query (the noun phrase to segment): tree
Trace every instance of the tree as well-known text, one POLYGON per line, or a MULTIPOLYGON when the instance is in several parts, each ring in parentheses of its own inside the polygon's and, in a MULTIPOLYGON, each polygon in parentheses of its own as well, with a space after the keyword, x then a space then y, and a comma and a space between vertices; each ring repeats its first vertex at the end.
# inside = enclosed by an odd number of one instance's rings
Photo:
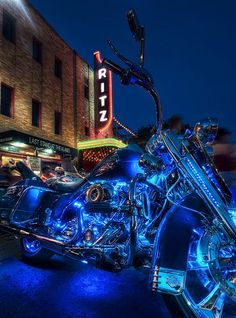
POLYGON ((136 136, 138 137, 133 137, 131 140, 131 142, 133 142, 137 144, 142 148, 145 148, 145 146, 147 142, 155 132, 156 130, 155 126, 151 125, 147 125, 149 126, 143 126, 137 129, 136 136))

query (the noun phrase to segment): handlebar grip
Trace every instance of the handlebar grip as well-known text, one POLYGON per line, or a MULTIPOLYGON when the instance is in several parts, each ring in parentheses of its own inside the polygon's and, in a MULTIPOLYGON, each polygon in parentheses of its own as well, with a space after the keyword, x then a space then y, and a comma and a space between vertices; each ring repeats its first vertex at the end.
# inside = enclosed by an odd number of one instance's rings
POLYGON ((104 63, 102 64, 114 73, 120 75, 124 72, 124 69, 122 68, 118 65, 107 59, 103 59, 102 63, 104 63))

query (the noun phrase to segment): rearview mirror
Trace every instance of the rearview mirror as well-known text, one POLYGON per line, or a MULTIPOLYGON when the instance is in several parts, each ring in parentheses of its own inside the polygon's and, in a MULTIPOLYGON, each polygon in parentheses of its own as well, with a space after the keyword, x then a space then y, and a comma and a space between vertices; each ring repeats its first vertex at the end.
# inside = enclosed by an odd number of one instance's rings
POLYGON ((214 118, 209 118, 202 120, 197 123, 196 124, 194 128, 194 132, 197 137, 204 143, 211 142, 213 142, 216 136, 218 129, 218 120, 214 118))
POLYGON ((141 41, 144 35, 144 27, 139 24, 137 16, 135 11, 133 10, 129 10, 127 14, 128 24, 129 22, 129 27, 133 36, 134 37, 136 41, 141 41))
POLYGON ((138 21, 138 19, 134 10, 133 9, 128 11, 127 16, 129 27, 133 36, 134 37, 136 41, 140 42, 140 67, 143 67, 144 63, 144 28, 138 21))

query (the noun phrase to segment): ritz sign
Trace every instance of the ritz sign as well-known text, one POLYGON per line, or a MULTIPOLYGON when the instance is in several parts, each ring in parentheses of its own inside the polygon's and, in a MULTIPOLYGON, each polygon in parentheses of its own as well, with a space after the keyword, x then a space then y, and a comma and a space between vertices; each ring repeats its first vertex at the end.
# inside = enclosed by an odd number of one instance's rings
POLYGON ((95 52, 94 54, 95 84, 95 106, 96 114, 95 116, 97 133, 101 133, 106 131, 110 126, 112 122, 112 82, 111 71, 106 68, 102 63, 100 55, 100 52, 95 52))

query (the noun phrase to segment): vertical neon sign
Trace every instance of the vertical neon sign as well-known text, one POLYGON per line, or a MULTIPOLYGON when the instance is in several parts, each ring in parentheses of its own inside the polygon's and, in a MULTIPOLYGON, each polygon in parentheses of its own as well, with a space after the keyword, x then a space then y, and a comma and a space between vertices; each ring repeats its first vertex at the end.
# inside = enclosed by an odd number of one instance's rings
POLYGON ((99 50, 94 53, 94 69, 95 75, 94 73, 95 85, 95 111, 96 131, 99 136, 99 134, 104 135, 108 131, 112 123, 113 114, 112 113, 112 76, 111 71, 106 68, 102 63, 99 50))

